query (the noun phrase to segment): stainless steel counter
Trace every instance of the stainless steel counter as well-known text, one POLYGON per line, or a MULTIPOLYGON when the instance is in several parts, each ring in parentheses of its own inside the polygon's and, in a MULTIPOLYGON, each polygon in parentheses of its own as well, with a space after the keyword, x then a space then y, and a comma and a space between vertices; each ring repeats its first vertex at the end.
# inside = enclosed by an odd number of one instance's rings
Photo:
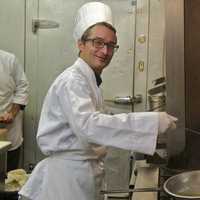
POLYGON ((11 142, 7 141, 0 141, 0 154, 7 152, 11 145, 11 142))
POLYGON ((7 168, 7 152, 11 145, 11 142, 7 141, 0 141, 0 190, 4 189, 2 188, 3 186, 1 185, 4 185, 4 181, 6 176, 7 168))
MULTIPOLYGON (((134 185, 135 190, 136 189, 141 188, 156 188, 158 187, 159 177, 159 168, 155 166, 151 166, 150 164, 147 164, 145 160, 140 160, 142 161, 136 161, 135 168, 134 166, 134 171, 131 178, 130 185, 134 185), (136 174, 135 176, 135 172, 136 170, 136 174)), ((157 200, 158 196, 158 192, 133 192, 132 199, 133 200, 157 200)))
POLYGON ((135 161, 131 177, 129 184, 129 190, 101 190, 104 195, 104 199, 106 199, 106 200, 110 198, 115 199, 121 199, 142 200, 157 200, 159 195, 158 193, 159 189, 158 187, 159 185, 159 169, 157 166, 150 164, 146 163, 146 160, 138 160, 140 161, 135 161))

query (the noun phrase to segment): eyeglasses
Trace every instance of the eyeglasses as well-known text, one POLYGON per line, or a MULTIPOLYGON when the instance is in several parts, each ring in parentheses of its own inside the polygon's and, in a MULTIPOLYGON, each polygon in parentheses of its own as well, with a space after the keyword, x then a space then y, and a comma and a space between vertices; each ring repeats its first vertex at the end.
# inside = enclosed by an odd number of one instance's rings
POLYGON ((105 46, 107 46, 108 50, 113 51, 111 52, 116 52, 118 50, 119 46, 112 42, 107 43, 102 40, 103 39, 97 38, 88 38, 83 41, 91 41, 93 46, 98 49, 101 49, 105 46))

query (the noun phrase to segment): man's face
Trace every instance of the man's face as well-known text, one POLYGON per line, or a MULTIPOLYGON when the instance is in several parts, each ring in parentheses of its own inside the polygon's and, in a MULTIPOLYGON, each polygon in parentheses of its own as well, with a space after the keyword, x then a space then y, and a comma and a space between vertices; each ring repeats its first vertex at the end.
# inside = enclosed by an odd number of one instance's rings
POLYGON ((112 58, 114 52, 114 48, 112 47, 116 46, 117 40, 116 34, 110 29, 107 27, 103 25, 96 25, 90 30, 90 34, 85 42, 79 41, 78 45, 79 47, 80 52, 81 50, 80 56, 94 71, 100 74, 105 67, 109 64, 112 58))

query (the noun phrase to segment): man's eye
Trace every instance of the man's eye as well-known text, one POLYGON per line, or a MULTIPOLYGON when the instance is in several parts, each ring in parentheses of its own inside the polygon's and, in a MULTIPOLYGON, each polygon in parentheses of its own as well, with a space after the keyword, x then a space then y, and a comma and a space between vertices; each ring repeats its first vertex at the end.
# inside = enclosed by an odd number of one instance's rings
POLYGON ((96 41, 94 42, 98 45, 103 45, 105 43, 101 41, 96 41))

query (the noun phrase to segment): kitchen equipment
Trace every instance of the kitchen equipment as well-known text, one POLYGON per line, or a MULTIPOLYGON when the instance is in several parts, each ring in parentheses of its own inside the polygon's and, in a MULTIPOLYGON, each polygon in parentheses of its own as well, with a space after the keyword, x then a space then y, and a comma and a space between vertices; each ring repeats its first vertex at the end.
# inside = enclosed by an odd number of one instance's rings
POLYGON ((190 171, 181 173, 173 176, 166 180, 163 187, 166 193, 175 198, 182 199, 200 199, 200 170, 193 170, 195 171, 190 171))
POLYGON ((166 93, 165 95, 166 89, 166 82, 165 77, 161 77, 157 79, 153 80, 154 88, 148 90, 148 94, 149 94, 148 98, 149 104, 149 110, 152 111, 163 111, 165 110, 166 100, 166 93))
POLYGON ((101 190, 101 194, 104 195, 105 199, 114 199, 145 200, 158 200, 158 195, 162 189, 159 186, 159 170, 158 166, 153 166, 146 162, 146 160, 136 160, 133 166, 128 189, 106 190, 101 190))
POLYGON ((149 110, 152 111, 165 111, 166 99, 166 98, 165 94, 161 93, 160 94, 154 95, 152 95, 148 96, 149 104, 149 110))
POLYGON ((11 145, 11 142, 7 141, 0 141, 0 199, 3 200, 15 200, 19 199, 15 196, 17 196, 17 191, 11 191, 5 192, 5 186, 4 182, 6 177, 7 167, 7 152, 11 145))
POLYGON ((7 152, 11 145, 11 142, 5 141, 0 141, 0 189, 1 191, 2 182, 3 184, 5 179, 7 168, 7 152))

